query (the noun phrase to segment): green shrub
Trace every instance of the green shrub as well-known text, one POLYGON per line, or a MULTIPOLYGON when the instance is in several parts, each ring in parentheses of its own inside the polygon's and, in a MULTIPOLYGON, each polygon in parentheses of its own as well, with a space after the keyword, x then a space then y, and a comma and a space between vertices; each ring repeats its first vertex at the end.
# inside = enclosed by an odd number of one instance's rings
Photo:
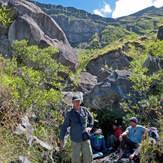
MULTIPOLYGON (((22 155, 26 156, 31 162, 40 162, 41 154, 43 149, 34 144, 30 147, 27 142, 25 135, 17 136, 19 135, 13 135, 12 132, 15 128, 21 122, 21 118, 25 115, 35 113, 37 117, 37 121, 33 123, 34 131, 34 135, 41 139, 43 141, 48 142, 48 144, 54 147, 58 147, 59 137, 59 130, 60 126, 63 122, 63 111, 60 110, 62 97, 61 91, 66 87, 65 83, 63 78, 58 74, 65 73, 69 74, 69 70, 52 58, 52 57, 58 53, 58 50, 52 47, 49 47, 44 49, 40 49, 36 46, 27 46, 28 42, 24 40, 22 41, 15 41, 12 45, 12 49, 13 55, 12 59, 6 58, 0 56, 0 98, 1 96, 0 105, 0 109, 1 113, 0 116, 1 134, 0 132, 2 144, 0 144, 1 151, 0 152, 0 161, 13 161, 15 157, 22 155), (49 83, 50 87, 45 86, 49 83)), ((66 112, 66 106, 64 106, 65 110, 66 112)))
POLYGON ((2 8, 0 8, 0 23, 1 21, 3 25, 6 29, 6 26, 7 24, 13 22, 9 19, 11 18, 8 18, 9 13, 10 9, 7 9, 6 6, 2 6, 2 8))
POLYGON ((162 162, 163 154, 163 128, 161 127, 159 131, 160 138, 158 142, 157 143, 153 143, 149 137, 148 137, 141 143, 140 154, 140 162, 143 163, 149 162, 154 163, 158 163, 162 162))

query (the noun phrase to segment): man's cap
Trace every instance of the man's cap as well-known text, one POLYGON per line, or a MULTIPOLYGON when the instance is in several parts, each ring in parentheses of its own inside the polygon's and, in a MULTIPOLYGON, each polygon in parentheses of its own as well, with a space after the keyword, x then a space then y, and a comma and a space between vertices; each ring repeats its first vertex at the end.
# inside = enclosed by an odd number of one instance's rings
POLYGON ((72 101, 80 100, 81 102, 81 98, 78 96, 73 96, 72 99, 72 101))
POLYGON ((130 121, 132 121, 136 123, 138 123, 138 119, 136 117, 132 117, 131 119, 130 117, 130 121))

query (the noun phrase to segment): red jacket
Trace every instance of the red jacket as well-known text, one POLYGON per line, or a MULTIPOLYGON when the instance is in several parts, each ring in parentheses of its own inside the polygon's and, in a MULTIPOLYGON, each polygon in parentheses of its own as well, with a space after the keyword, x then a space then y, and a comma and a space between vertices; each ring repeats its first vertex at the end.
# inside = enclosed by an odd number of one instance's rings
POLYGON ((123 127, 118 127, 118 128, 114 130, 114 135, 119 141, 119 136, 123 133, 122 128, 123 127))

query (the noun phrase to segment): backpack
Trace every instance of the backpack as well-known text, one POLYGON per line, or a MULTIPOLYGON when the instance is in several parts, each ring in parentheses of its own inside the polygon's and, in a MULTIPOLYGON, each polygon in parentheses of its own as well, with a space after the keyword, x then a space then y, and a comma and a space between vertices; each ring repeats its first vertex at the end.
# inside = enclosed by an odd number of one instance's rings
POLYGON ((149 130, 149 137, 151 137, 157 141, 159 141, 159 136, 157 128, 153 127, 148 128, 149 130))

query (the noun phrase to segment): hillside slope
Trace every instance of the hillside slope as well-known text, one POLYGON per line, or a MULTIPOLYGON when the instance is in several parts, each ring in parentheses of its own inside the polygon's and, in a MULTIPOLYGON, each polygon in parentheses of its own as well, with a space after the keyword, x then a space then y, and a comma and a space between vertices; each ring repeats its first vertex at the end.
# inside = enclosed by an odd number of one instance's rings
POLYGON ((93 49, 99 48, 103 47, 120 38, 127 34, 133 34, 135 33, 141 35, 145 34, 149 35, 152 32, 156 32, 160 23, 163 22, 163 7, 159 8, 151 7, 147 8, 129 16, 126 16, 118 19, 106 18, 97 15, 91 14, 83 10, 79 10, 75 8, 71 7, 64 7, 60 5, 44 4, 32 1, 45 12, 54 18, 55 20, 64 31, 70 43, 74 47, 79 47, 93 49))

